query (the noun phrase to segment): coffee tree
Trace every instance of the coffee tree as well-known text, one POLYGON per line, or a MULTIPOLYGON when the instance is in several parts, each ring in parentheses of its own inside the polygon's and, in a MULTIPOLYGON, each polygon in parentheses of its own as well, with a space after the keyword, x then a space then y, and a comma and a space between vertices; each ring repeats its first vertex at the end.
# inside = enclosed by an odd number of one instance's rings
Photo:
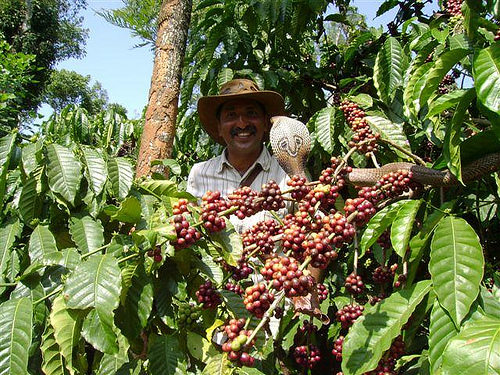
POLYGON ((411 18, 402 23, 396 35, 384 35, 370 43, 378 45, 371 57, 369 79, 345 80, 329 103, 313 115, 307 124, 314 141, 310 164, 312 179, 292 175, 284 192, 271 180, 258 191, 242 187, 226 197, 208 191, 200 202, 185 192, 177 178, 133 181, 134 143, 138 136, 137 124, 111 112, 101 116, 89 116, 82 109, 68 109, 45 124, 40 136, 27 143, 15 131, 0 139, 0 191, 3 196, 0 233, 0 373, 65 374, 88 373, 325 374, 424 374, 499 373, 500 282, 498 268, 499 136, 499 55, 497 2, 453 2, 443 4, 443 13, 426 23, 411 18), (228 219, 233 215, 241 218, 267 210, 268 218, 238 235, 228 219), (450 172, 422 176, 418 169, 389 164, 403 161, 450 172), (278 213, 290 205, 295 210, 282 218, 278 213))

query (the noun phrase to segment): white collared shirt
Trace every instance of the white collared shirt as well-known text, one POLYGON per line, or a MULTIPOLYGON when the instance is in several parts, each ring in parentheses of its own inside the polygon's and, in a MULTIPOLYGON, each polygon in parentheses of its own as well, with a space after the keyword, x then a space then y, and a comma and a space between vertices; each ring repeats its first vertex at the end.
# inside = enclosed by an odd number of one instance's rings
MULTIPOLYGON (((253 181, 250 186, 254 190, 259 192, 264 184, 271 180, 276 181, 282 191, 286 190, 288 187, 286 183, 289 178, 277 161, 269 152, 265 146, 258 158, 252 166, 242 175, 231 165, 227 159, 225 150, 218 156, 207 161, 195 164, 188 175, 187 191, 195 196, 199 199, 209 190, 213 191, 220 190, 221 196, 226 197, 240 186, 241 181, 245 179, 252 171, 257 164, 261 164, 262 170, 253 181)), ((270 217, 269 213, 262 212, 240 221, 235 215, 231 215, 230 221, 235 226, 236 230, 240 233, 245 229, 250 227, 259 221, 270 217)), ((287 213, 287 209, 280 210, 280 217, 287 213)))

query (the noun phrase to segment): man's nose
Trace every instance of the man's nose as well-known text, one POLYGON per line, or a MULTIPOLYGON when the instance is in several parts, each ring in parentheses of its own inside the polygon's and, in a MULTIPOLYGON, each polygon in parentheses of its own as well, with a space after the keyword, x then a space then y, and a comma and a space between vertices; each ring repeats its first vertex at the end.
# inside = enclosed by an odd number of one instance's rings
POLYGON ((244 114, 241 114, 237 115, 236 125, 240 127, 245 127, 247 126, 247 122, 244 114))

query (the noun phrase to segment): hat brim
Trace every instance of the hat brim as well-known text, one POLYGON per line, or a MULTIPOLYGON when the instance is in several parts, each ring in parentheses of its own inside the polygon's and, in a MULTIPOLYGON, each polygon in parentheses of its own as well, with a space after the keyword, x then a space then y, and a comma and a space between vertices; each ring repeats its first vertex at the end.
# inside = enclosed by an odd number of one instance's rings
POLYGON ((205 131, 218 143, 225 146, 226 143, 219 133, 218 128, 217 109, 223 104, 229 100, 238 98, 239 99, 251 99, 257 101, 263 105, 267 114, 271 117, 281 115, 285 115, 285 105, 283 97, 279 93, 272 91, 259 91, 255 92, 250 92, 222 95, 204 96, 199 99, 197 105, 198 114, 202 125, 205 131))

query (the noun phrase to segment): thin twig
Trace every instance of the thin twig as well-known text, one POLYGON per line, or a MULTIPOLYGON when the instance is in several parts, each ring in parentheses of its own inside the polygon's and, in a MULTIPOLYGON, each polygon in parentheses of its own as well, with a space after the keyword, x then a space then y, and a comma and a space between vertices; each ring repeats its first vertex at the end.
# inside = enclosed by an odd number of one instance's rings
POLYGON ((412 158, 413 160, 421 165, 426 166, 426 162, 418 156, 407 150, 395 143, 390 140, 383 138, 379 138, 379 142, 380 141, 384 142, 392 146, 406 155, 412 158))
POLYGON ((370 156, 374 165, 376 168, 380 168, 380 165, 379 165, 375 155, 374 152, 370 152, 370 156))

